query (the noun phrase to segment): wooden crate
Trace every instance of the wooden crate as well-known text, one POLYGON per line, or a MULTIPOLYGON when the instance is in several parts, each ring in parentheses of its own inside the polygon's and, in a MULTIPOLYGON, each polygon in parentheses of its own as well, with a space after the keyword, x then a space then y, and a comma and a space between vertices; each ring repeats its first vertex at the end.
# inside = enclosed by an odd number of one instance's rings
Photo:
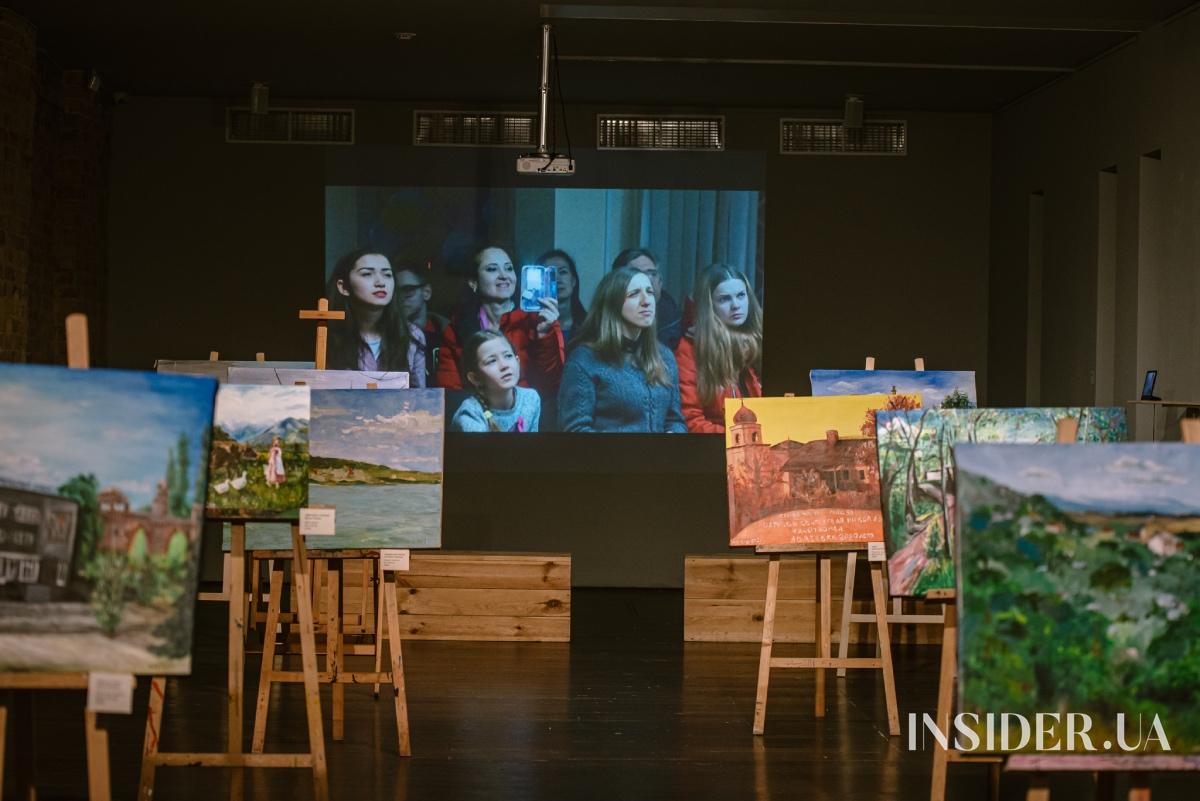
MULTIPOLYGON (((684 569, 684 640, 695 642, 761 642, 767 575, 767 557, 753 554, 686 555, 684 569)), ((816 560, 814 555, 784 556, 781 566, 774 641, 788 643, 814 643, 816 626, 816 560)), ((892 642, 897 643, 940 643, 940 626, 906 624, 892 627, 892 642)), ((845 557, 833 559, 832 567, 834 642, 838 642, 845 577, 845 557)), ((870 613, 870 573, 864 554, 859 556, 855 577, 854 612, 870 613)), ((874 642, 874 635, 869 624, 852 624, 849 642, 874 642)), ((939 614, 938 605, 919 602, 910 611, 928 614, 939 614)))
MULTIPOLYGON (((484 641, 523 641, 568 642, 570 638, 571 578, 571 556, 567 554, 488 553, 412 551, 409 571, 398 574, 397 597, 403 638, 408 639, 484 641)), ((363 572, 372 570, 371 560, 343 559, 342 631, 350 635, 374 632, 375 585, 368 581, 365 596, 363 590, 363 572)), ((325 626, 327 562, 313 559, 316 591, 314 606, 319 631, 325 626)))

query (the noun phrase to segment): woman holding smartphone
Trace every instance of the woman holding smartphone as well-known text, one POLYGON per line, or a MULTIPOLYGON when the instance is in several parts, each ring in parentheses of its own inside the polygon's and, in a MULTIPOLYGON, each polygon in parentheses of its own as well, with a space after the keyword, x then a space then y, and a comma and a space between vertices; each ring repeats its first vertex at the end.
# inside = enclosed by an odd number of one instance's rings
POLYGON ((633 268, 623 267, 606 274, 597 287, 591 312, 571 346, 558 397, 560 429, 567 431, 685 433, 686 426, 681 415, 678 376, 674 356, 656 339, 655 322, 656 301, 650 278, 633 268))
POLYGON ((675 353, 679 372, 682 413, 689 431, 695 433, 723 433, 725 429, 724 398, 761 397, 762 391, 759 375, 762 347, 762 315, 761 308, 744 273, 729 265, 715 264, 705 271, 695 289, 697 312, 696 322, 680 341, 675 353))
POLYGON ((559 322, 565 342, 569 343, 585 320, 587 312, 580 299, 580 286, 575 261, 566 251, 557 248, 548 251, 539 257, 538 264, 556 269, 559 322))
POLYGON ((464 343, 482 329, 502 332, 510 343, 520 362, 520 385, 532 387, 542 393, 556 393, 561 378, 564 358, 564 345, 558 321, 558 304, 555 298, 542 298, 540 312, 525 312, 515 307, 513 296, 517 289, 517 272, 507 251, 498 246, 485 246, 474 254, 468 285, 471 293, 452 317, 445 329, 436 373, 439 386, 451 389, 463 389, 461 373, 464 343))

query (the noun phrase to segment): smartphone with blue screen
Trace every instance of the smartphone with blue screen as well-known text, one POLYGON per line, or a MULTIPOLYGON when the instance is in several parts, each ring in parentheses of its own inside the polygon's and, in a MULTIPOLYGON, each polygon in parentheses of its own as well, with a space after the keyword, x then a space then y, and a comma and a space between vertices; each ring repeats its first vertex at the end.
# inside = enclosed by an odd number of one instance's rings
POLYGON ((557 300, 557 283, 556 268, 540 265, 525 265, 522 269, 521 292, 519 305, 521 310, 529 312, 537 312, 542 309, 541 298, 551 298, 557 300))

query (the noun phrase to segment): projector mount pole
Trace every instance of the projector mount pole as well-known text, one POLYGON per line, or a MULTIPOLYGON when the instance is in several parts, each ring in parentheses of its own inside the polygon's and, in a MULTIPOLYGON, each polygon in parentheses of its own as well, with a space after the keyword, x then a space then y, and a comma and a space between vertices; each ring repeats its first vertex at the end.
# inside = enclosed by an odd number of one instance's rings
POLYGON ((550 41, 552 26, 548 24, 542 24, 542 33, 541 67, 539 95, 538 140, 536 154, 540 156, 549 156, 547 145, 547 120, 548 116, 549 78, 550 41))

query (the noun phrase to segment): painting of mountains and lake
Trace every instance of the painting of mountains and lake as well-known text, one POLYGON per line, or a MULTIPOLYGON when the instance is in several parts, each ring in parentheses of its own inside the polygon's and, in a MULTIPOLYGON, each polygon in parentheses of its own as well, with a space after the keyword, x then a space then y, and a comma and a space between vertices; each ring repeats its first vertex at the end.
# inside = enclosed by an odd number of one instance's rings
POLYGON ((190 673, 194 606, 216 380, 116 370, 85 370, 0 363, 0 672, 115 672, 141 674, 185 674, 190 673))
POLYGON ((964 443, 1055 443, 1059 419, 1077 420, 1079 442, 1116 442, 1126 439, 1126 420, 1123 408, 1061 407, 1057 408, 977 409, 929 409, 882 411, 877 416, 877 440, 890 591, 895 596, 923 597, 929 590, 954 589, 955 471, 952 447, 964 443))
POLYGON ((261 520, 268 519, 297 520, 300 509, 308 504, 310 390, 306 387, 224 385, 218 389, 213 429, 207 516, 216 519, 261 520))
MULTIPOLYGON (((305 538, 309 549, 437 548, 441 543, 441 530, 444 412, 442 389, 384 390, 334 390, 312 390, 312 421, 309 470, 309 503, 314 506, 327 506, 336 508, 336 533, 332 536, 312 536, 305 538)), ((291 549, 290 527, 255 523, 247 527, 247 548, 260 550, 291 549)))
MULTIPOLYGON (((1200 670, 1200 446, 1180 444, 1125 443, 1105 445, 961 445, 957 447, 959 659, 960 712, 982 714, 1004 710, 1034 720, 1035 713, 1067 711, 1091 716, 1090 743, 1100 752, 1121 753, 1117 714, 1125 715, 1125 743, 1140 743, 1137 754, 1162 753, 1168 744, 1172 754, 1200 754, 1200 696, 1195 689, 1200 670), (1161 728, 1151 738, 1155 717, 1161 728)), ((1020 732, 1010 732, 1014 744, 1020 732)))

